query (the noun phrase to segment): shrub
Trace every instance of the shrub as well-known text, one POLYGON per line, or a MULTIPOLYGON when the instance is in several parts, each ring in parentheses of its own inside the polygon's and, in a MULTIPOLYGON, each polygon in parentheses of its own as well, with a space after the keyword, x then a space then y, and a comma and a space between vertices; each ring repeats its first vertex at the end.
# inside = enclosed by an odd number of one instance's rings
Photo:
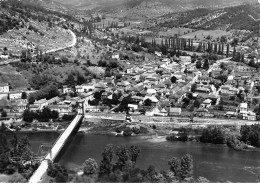
POLYGON ((25 183, 28 181, 20 174, 16 173, 12 175, 8 182, 9 183, 25 183))
POLYGON ((166 140, 169 141, 177 141, 177 139, 176 134, 169 134, 171 135, 166 136, 166 140))
POLYGON ((132 130, 129 128, 128 128, 124 130, 123 135, 126 136, 131 136, 132 134, 132 130))
POLYGON ((140 129, 135 127, 132 129, 132 130, 134 134, 138 134, 141 133, 140 129))
POLYGON ((97 172, 98 166, 95 160, 90 158, 86 160, 83 165, 84 174, 95 174, 97 172))

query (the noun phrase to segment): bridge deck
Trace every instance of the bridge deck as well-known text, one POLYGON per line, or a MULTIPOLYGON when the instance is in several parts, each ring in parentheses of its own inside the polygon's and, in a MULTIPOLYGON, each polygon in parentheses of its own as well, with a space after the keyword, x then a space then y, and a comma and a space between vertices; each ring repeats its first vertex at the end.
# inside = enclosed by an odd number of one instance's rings
POLYGON ((50 153, 48 153, 44 160, 43 160, 38 168, 32 176, 29 181, 29 183, 36 183, 41 181, 42 177, 46 172, 48 168, 48 160, 49 160, 53 161, 56 158, 66 142, 66 141, 81 120, 83 116, 81 115, 77 115, 67 128, 58 139, 51 150, 50 153))

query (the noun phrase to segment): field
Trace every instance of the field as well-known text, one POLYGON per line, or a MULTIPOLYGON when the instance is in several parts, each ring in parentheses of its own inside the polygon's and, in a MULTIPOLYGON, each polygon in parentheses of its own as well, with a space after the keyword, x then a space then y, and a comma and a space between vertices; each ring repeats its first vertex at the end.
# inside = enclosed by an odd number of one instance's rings
POLYGON ((181 37, 181 38, 192 39, 203 40, 209 36, 214 40, 216 40, 216 39, 221 37, 222 36, 231 36, 231 33, 229 32, 224 31, 220 30, 197 30, 197 31, 186 34, 182 36, 181 37))
POLYGON ((173 36, 177 34, 177 35, 181 36, 186 34, 189 33, 197 31, 194 29, 186 28, 182 28, 178 27, 180 28, 175 28, 169 29, 165 32, 166 31, 161 31, 160 30, 159 35, 165 36, 170 35, 168 36, 173 36))

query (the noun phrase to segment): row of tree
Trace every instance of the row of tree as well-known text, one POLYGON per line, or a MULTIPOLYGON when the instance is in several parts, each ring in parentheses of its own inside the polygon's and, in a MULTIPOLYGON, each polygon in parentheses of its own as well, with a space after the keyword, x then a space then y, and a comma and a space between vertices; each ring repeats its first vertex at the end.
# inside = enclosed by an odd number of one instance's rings
POLYGON ((51 111, 48 107, 44 107, 40 112, 40 110, 33 112, 35 111, 31 111, 28 109, 26 109, 23 114, 23 120, 27 122, 31 122, 35 119, 39 120, 37 121, 47 122, 51 119, 55 120, 56 119, 59 117, 59 112, 55 111, 56 110, 51 111))
POLYGON ((94 182, 108 183, 106 182, 115 183, 161 183, 184 182, 209 182, 206 178, 200 177, 197 181, 193 177, 193 159, 191 155, 187 154, 180 158, 174 157, 169 160, 168 163, 170 170, 168 171, 157 171, 155 167, 151 165, 147 169, 143 170, 139 168, 136 168, 137 160, 140 155, 141 151, 139 147, 134 145, 130 147, 122 146, 115 146, 111 144, 107 145, 102 153, 102 158, 99 166, 95 159, 89 158, 83 163, 82 168, 84 174, 79 176, 80 175, 69 176, 67 170, 63 167, 57 164, 50 163, 47 171, 47 175, 54 179, 52 181, 61 182, 75 182, 79 183, 94 182))

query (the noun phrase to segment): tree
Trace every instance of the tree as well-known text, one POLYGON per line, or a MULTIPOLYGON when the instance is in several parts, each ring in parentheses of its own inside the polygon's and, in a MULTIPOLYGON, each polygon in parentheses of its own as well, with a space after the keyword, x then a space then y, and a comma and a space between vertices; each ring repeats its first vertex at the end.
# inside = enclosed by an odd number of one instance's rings
POLYGON ((7 117, 7 113, 4 109, 1 113, 1 117, 7 117))
POLYGON ((30 122, 32 122, 34 118, 34 116, 33 112, 32 112, 28 109, 26 109, 23 114, 23 121, 30 122))
POLYGON ((66 168, 57 163, 48 162, 48 164, 47 175, 53 178, 55 178, 55 182, 60 183, 64 183, 68 181, 68 172, 66 168))
POLYGON ((113 166, 112 162, 114 155, 113 145, 111 144, 107 144, 102 154, 102 158, 99 169, 99 176, 105 175, 106 174, 110 174, 112 171, 113 166))
POLYGON ((208 70, 209 68, 209 60, 207 59, 205 59, 203 66, 204 69, 208 70))
POLYGON ((134 145, 133 144, 130 148, 130 153, 131 161, 135 164, 139 155, 141 152, 140 148, 138 146, 134 145))
POLYGON ((201 60, 197 60, 196 64, 196 68, 199 69, 201 68, 201 60))
POLYGON ((59 116, 59 112, 55 110, 54 110, 52 111, 51 112, 51 119, 57 119, 59 116))
POLYGON ((21 174, 17 173, 16 173, 12 175, 8 181, 8 183, 27 183, 26 177, 25 179, 21 174))
POLYGON ((28 99, 28 103, 31 104, 33 104, 35 102, 35 98, 34 94, 30 93, 32 94, 29 94, 28 98, 26 99, 28 99))
POLYGON ((26 92, 22 92, 21 99, 27 99, 27 95, 26 92))
POLYGON ((168 161, 168 165, 170 166, 170 170, 174 173, 175 177, 180 177, 181 171, 181 163, 180 159, 179 159, 175 157, 174 157, 168 161))
POLYGON ((149 98, 145 100, 144 103, 145 106, 151 106, 152 102, 149 98))
POLYGON ((84 175, 85 174, 95 174, 97 172, 98 166, 95 160, 90 158, 88 159, 84 162, 82 166, 83 166, 84 175))
POLYGON ((193 171, 193 159, 191 155, 189 154, 184 155, 181 159, 181 175, 180 175, 182 179, 184 179, 192 177, 193 171))
POLYGON ((197 88, 197 84, 195 83, 191 85, 191 92, 195 92, 197 88))
POLYGON ((119 170, 123 170, 124 166, 125 168, 126 163, 130 158, 130 153, 126 146, 122 145, 118 146, 116 148, 116 155, 118 159, 117 160, 115 167, 119 169, 119 170))
POLYGON ((174 75, 173 77, 172 75, 171 80, 172 83, 176 83, 177 79, 174 75))

